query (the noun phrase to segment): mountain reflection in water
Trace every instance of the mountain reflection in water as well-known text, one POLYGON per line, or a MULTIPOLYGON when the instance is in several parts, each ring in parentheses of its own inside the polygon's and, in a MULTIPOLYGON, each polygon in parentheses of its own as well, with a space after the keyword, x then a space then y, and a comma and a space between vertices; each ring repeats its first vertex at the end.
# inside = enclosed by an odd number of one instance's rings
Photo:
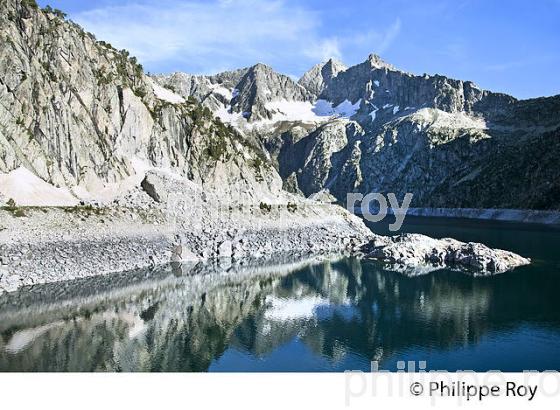
POLYGON ((412 279, 384 270, 377 264, 350 258, 334 260, 273 264, 266 267, 234 267, 227 273, 210 269, 177 271, 170 267, 154 272, 139 272, 114 278, 95 278, 76 283, 46 285, 2 297, 0 308, 0 370, 7 371, 242 371, 310 370, 315 371, 368 370, 372 359, 393 371, 395 360, 429 360, 441 361, 440 355, 448 356, 441 365, 481 369, 492 368, 494 363, 482 359, 497 354, 501 363, 508 363, 502 356, 509 356, 516 368, 512 355, 520 354, 517 349, 552 347, 555 356, 542 364, 537 360, 533 365, 558 367, 559 316, 557 306, 549 310, 555 297, 554 288, 541 288, 539 293, 526 293, 527 288, 538 282, 522 270, 489 279, 474 278, 445 270, 412 279), (502 337, 511 339, 508 345, 499 345, 502 337))

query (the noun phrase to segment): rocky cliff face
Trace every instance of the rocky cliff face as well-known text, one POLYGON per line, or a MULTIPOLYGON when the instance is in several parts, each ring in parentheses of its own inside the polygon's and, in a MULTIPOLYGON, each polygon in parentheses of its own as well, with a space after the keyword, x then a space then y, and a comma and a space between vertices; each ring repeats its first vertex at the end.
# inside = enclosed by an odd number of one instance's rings
POLYGON ((243 107, 244 112, 255 110, 262 115, 243 118, 222 117, 244 134, 253 136, 262 141, 284 181, 285 189, 308 196, 326 189, 340 200, 345 200, 347 192, 395 192, 399 198, 409 191, 414 194, 412 207, 450 207, 559 209, 560 169, 553 159, 559 155, 557 140, 560 133, 560 96, 521 101, 507 95, 483 90, 470 81, 455 80, 439 75, 415 75, 401 71, 372 54, 364 63, 348 68, 332 60, 315 66, 300 79, 298 84, 307 91, 308 96, 293 92, 294 87, 280 87, 270 72, 259 82, 253 82, 255 95, 268 96, 264 105, 242 94, 229 101, 243 107), (279 108, 275 114, 266 111, 267 106, 279 108))
MULTIPOLYGON (((0 172, 7 173, 23 167, 53 186, 65 188, 77 197, 94 197, 121 189, 124 182, 150 168, 162 168, 227 194, 230 189, 240 190, 254 196, 278 192, 282 182, 274 169, 268 165, 263 151, 230 127, 215 119, 210 111, 192 98, 188 101, 144 75, 142 68, 125 50, 121 51, 85 32, 57 11, 39 9, 33 1, 1 0, 0 9, 0 172)), ((200 86, 180 90, 203 101, 204 91, 200 86)))
POLYGON ((348 192, 414 193, 412 207, 470 207, 559 209, 560 171, 557 162, 560 127, 560 96, 521 101, 509 96, 480 89, 473 82, 456 80, 438 75, 415 75, 401 71, 372 54, 362 63, 349 68, 333 60, 316 65, 297 82, 263 64, 207 77, 180 73, 152 77, 145 76, 139 63, 124 50, 119 51, 65 19, 61 11, 40 10, 33 1, 0 0, 0 150, 0 203, 6 202, 17 189, 22 178, 38 177, 36 192, 68 202, 80 199, 110 199, 132 184, 137 184, 147 169, 161 168, 228 195, 240 192, 253 199, 281 194, 280 187, 308 196, 326 190, 342 201, 348 192))

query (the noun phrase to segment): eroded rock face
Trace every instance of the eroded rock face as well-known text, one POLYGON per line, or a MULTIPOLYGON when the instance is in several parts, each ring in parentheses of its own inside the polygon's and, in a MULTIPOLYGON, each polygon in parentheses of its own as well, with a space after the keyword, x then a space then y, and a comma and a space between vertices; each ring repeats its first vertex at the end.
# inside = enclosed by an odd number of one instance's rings
POLYGON ((391 237, 377 236, 363 248, 367 258, 383 261, 393 270, 399 271, 410 276, 428 273, 435 270, 447 268, 468 272, 476 276, 486 276, 505 272, 521 266, 530 264, 531 260, 508 251, 493 249, 479 243, 465 243, 450 238, 436 239, 419 234, 404 234, 391 237))
MULTIPOLYGON (((412 206, 419 208, 496 208, 559 209, 560 168, 555 160, 560 154, 560 96, 520 101, 510 96, 481 89, 472 82, 453 79, 439 75, 415 75, 398 69, 375 55, 370 55, 364 62, 348 68, 334 61, 316 65, 297 82, 309 95, 301 94, 288 79, 284 81, 268 67, 262 66, 198 78, 199 83, 211 84, 211 92, 199 100, 228 121, 246 135, 261 141, 281 175, 287 189, 308 195, 326 189, 344 202, 347 192, 395 193, 400 199, 407 193, 413 193, 412 206), (221 96, 223 86, 230 95, 225 101, 221 96), (323 109, 340 105, 347 109, 323 109), (287 115, 277 115, 281 110, 287 115)), ((183 95, 199 98, 198 91, 181 88, 183 95)), ((182 84, 166 78, 166 84, 182 84)))
POLYGON ((196 196, 200 197, 204 195, 202 188, 198 185, 190 181, 171 174, 160 171, 156 171, 152 170, 147 172, 141 183, 141 187, 155 202, 166 204, 169 200, 171 195, 183 196, 186 199, 196 196))
POLYGON ((125 50, 117 50, 56 13, 42 10, 15 0, 0 1, 0 135, 0 171, 5 174, 22 166, 53 186, 71 189, 76 195, 98 193, 152 167, 164 168, 210 188, 215 187, 223 189, 240 180, 244 182, 243 189, 255 195, 278 192, 282 183, 275 170, 261 159, 266 157, 262 149, 213 117, 212 113, 193 100, 188 101, 144 75, 142 68, 125 50))

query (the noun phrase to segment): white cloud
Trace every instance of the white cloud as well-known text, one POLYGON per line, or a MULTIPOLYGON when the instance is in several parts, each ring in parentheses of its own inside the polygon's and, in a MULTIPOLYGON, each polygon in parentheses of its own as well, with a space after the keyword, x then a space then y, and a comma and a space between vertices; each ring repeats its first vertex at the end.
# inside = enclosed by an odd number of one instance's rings
POLYGON ((321 41, 309 44, 309 48, 304 51, 305 55, 306 55, 316 60, 325 61, 329 60, 330 58, 334 58, 340 60, 342 59, 342 53, 340 49, 339 38, 334 37, 321 40, 321 41))
POLYGON ((401 30, 401 21, 398 17, 394 22, 383 35, 379 47, 378 52, 383 53, 387 51, 399 34, 401 30))
POLYGON ((287 71, 300 71, 320 61, 333 57, 343 61, 345 52, 349 52, 357 47, 364 50, 364 58, 371 51, 382 53, 389 48, 400 32, 401 24, 399 19, 384 30, 361 33, 349 31, 341 35, 327 31, 322 21, 320 13, 283 0, 223 0, 197 1, 163 0, 155 2, 132 0, 121 5, 103 6, 72 15, 72 19, 100 38, 119 48, 126 48, 142 62, 149 71, 165 71, 180 70, 203 74, 247 66, 259 62, 286 68, 288 62, 287 71))
POLYGON ((154 4, 138 2, 94 9, 71 16, 74 20, 96 34, 98 38, 111 42, 115 47, 128 49, 144 63, 150 66, 164 66, 170 61, 185 63, 195 71, 204 72, 215 66, 236 66, 247 61, 273 63, 282 59, 307 55, 308 43, 323 44, 324 51, 341 54, 329 40, 322 40, 317 32, 316 17, 312 11, 287 5, 281 1, 247 0, 229 0, 190 2, 167 0, 154 4))
POLYGON ((369 51, 381 54, 385 53, 392 45, 400 33, 401 29, 401 22, 400 18, 396 18, 392 24, 384 30, 370 30, 364 33, 361 33, 356 35, 348 36, 341 42, 345 45, 357 45, 363 47, 368 47, 369 51))

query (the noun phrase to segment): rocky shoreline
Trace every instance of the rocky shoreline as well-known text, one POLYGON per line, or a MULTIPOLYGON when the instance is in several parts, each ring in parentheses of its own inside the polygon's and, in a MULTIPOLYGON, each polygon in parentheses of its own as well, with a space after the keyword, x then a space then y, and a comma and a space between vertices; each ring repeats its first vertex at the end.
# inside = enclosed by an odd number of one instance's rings
POLYGON ((135 206, 95 206, 87 205, 75 207, 32 207, 12 209, 0 208, 0 292, 17 290, 21 287, 83 278, 163 265, 170 262, 195 263, 218 259, 224 264, 234 262, 241 263, 248 258, 264 260, 275 256, 287 254, 305 256, 336 252, 356 251, 372 234, 358 219, 341 208, 322 204, 298 203, 257 205, 235 208, 229 207, 227 212, 214 213, 200 203, 189 212, 171 217, 164 204, 159 204, 143 192, 138 191, 124 200, 125 204, 135 206))
POLYGON ((110 207, 34 208, 20 209, 21 215, 14 210, 0 209, 0 292, 13 292, 23 287, 92 277, 144 268, 154 268, 171 262, 194 264, 216 261, 225 272, 232 264, 243 265, 246 260, 261 260, 264 265, 271 258, 287 255, 300 258, 337 253, 360 256, 381 261, 390 269, 412 276, 444 268, 454 269, 476 275, 494 275, 531 262, 527 259, 510 252, 491 249, 481 244, 467 244, 450 239, 437 240, 421 235, 379 236, 367 229, 360 219, 338 206, 306 203, 247 208, 217 218, 201 207, 194 210, 200 214, 170 223, 169 216, 159 204, 143 196, 141 202, 148 205, 132 208, 114 206, 110 207))

